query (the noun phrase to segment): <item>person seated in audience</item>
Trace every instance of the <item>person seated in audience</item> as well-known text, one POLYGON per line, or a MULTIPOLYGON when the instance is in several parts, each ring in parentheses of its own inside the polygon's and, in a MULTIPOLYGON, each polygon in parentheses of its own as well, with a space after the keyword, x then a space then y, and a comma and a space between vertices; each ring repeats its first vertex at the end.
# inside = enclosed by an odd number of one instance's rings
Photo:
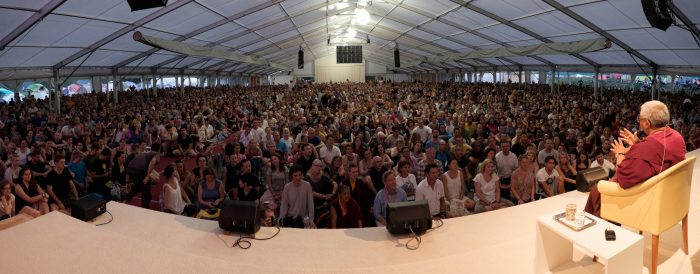
POLYGON ((394 163, 387 151, 385 149, 385 144, 382 142, 378 142, 374 147, 373 151, 373 155, 376 157, 380 157, 382 159, 383 167, 384 165, 387 169, 393 167, 394 163))
POLYGON ((128 179, 126 172, 126 154, 121 151, 116 151, 112 161, 112 165, 110 175, 110 179, 113 183, 111 194, 115 200, 122 202, 129 200, 128 194, 129 196, 130 189, 134 185, 128 179), (115 193, 114 188, 118 189, 115 193), (114 195, 116 192, 116 196, 114 195))
POLYGON ((518 158, 519 162, 519 166, 513 172, 511 178, 511 193, 517 205, 527 203, 535 200, 536 187, 535 176, 535 172, 533 172, 531 167, 534 164, 528 156, 522 153, 518 158))
POLYGON ((319 159, 317 159, 312 162, 312 166, 303 179, 311 184, 314 200, 314 207, 316 215, 319 216, 327 210, 327 206, 332 200, 336 198, 335 195, 338 186, 324 170, 325 164, 319 159))
POLYGON ((434 148, 426 148, 425 157, 425 159, 421 160, 418 165, 418 170, 416 174, 415 175, 418 182, 425 180, 427 169, 426 167, 432 164, 436 165, 438 168, 438 174, 442 173, 442 169, 441 162, 435 158, 436 152, 434 148))
POLYGON ((289 227, 302 228, 310 226, 309 222, 313 221, 315 216, 312 190, 311 185, 309 182, 303 180, 303 168, 299 165, 295 165, 290 168, 291 182, 285 185, 282 195, 279 219, 281 220, 281 225, 289 227), (307 221, 303 221, 307 218, 307 221))
POLYGON ((429 208, 431 215, 436 216, 446 217, 447 205, 445 199, 445 189, 443 183, 439 180, 440 172, 440 168, 437 164, 433 163, 427 165, 424 172, 426 176, 418 185, 416 191, 415 200, 418 201, 424 200, 428 201, 429 208))
MULTIPOLYGON (((86 164, 82 157, 88 154, 83 154, 76 150, 75 149, 71 155, 71 160, 67 167, 74 176, 76 186, 79 190, 79 192, 83 193, 87 190, 88 186, 88 181, 92 183, 92 179, 88 177, 89 173, 86 164)), ((46 175, 51 171, 50 167, 46 175)), ((41 180, 37 180, 41 183, 39 184, 42 185, 41 180)), ((47 180, 43 179, 44 183, 47 180)))
POLYGON ((478 174, 474 177, 475 187, 475 213, 499 209, 514 205, 508 200, 500 196, 500 179, 494 170, 495 165, 493 161, 487 158, 482 164, 478 174))
POLYGON ((172 164, 165 167, 163 174, 165 178, 165 182, 163 186, 162 199, 164 212, 180 215, 189 216, 194 216, 198 211, 196 207, 192 204, 184 190, 180 185, 179 178, 175 165, 172 164))
POLYGON ((351 197, 350 188, 346 185, 340 185, 338 192, 338 198, 331 204, 330 211, 330 228, 362 228, 362 215, 358 203, 351 197))
POLYGON ((191 136, 187 132, 187 128, 181 128, 176 141, 174 149, 172 150, 172 154, 176 156, 195 157, 196 155, 194 144, 191 136))
POLYGON ((444 168, 445 170, 451 155, 450 150, 450 146, 448 145, 446 141, 441 139, 438 143, 438 147, 436 151, 436 155, 435 157, 440 163, 441 168, 442 167, 446 167, 444 168))
POLYGON ((384 188, 380 190, 374 198, 373 207, 373 213, 377 226, 386 226, 386 217, 388 204, 393 203, 406 201, 407 199, 406 193, 402 189, 397 187, 395 173, 391 170, 387 170, 382 175, 383 184, 384 188))
POLYGON ((319 150, 319 155, 321 159, 326 163, 324 164, 330 165, 332 160, 335 156, 341 156, 341 149, 336 146, 335 145, 334 141, 334 136, 327 136, 324 141, 324 143, 319 150))
POLYGON ((341 183, 350 187, 350 189, 352 198, 359 204, 363 218, 363 227, 371 227, 375 225, 372 208, 373 200, 376 194, 376 191, 369 178, 360 176, 358 167, 350 164, 347 179, 341 183))
POLYGON ((102 149, 97 159, 91 161, 89 168, 88 166, 89 175, 91 179, 91 183, 88 188, 89 193, 97 193, 103 196, 107 200, 111 199, 111 190, 107 183, 110 181, 110 175, 111 168, 110 163, 111 151, 108 149, 102 149))
POLYGON ((453 158, 448 163, 448 171, 447 171, 441 175, 441 180, 445 188, 445 195, 446 201, 451 203, 454 200, 458 200, 464 203, 464 207, 469 210, 474 209, 475 204, 473 200, 467 197, 463 194, 465 193, 464 184, 465 180, 462 169, 460 169, 458 164, 457 159, 453 158))
POLYGON ((389 170, 384 164, 384 159, 380 156, 374 156, 372 159, 372 165, 369 170, 367 175, 372 182, 374 189, 380 189, 384 188, 382 177, 385 172, 389 170))
POLYGON ((57 210, 62 210, 70 208, 73 201, 79 198, 78 192, 73 179, 73 176, 67 168, 65 168, 65 158, 60 155, 54 156, 55 166, 51 172, 47 175, 47 185, 48 183, 47 191, 51 199, 50 207, 52 211, 57 210))
POLYGON ((595 154, 595 161, 591 162, 590 167, 590 168, 599 167, 603 168, 607 174, 611 177, 613 176, 616 168, 617 167, 613 164, 607 159, 605 159, 604 152, 601 150, 597 150, 595 154))
POLYGON ((238 176, 239 182, 237 186, 238 190, 238 196, 240 199, 240 192, 242 191, 244 184, 250 187, 255 189, 256 193, 261 193, 263 187, 260 180, 259 176, 253 173, 252 161, 248 160, 249 159, 245 159, 240 162, 240 173, 238 176))
POLYGON ((316 158, 314 152, 315 150, 313 145, 308 143, 304 143, 306 144, 301 145, 301 150, 297 157, 295 162, 296 164, 301 166, 302 168, 302 172, 305 174, 311 167, 312 163, 316 158))
POLYGON ((288 182, 288 169, 285 164, 280 155, 275 152, 271 157, 265 173, 265 191, 260 199, 262 202, 269 202, 273 204, 273 208, 278 208, 277 205, 279 205, 284 187, 288 182))
POLYGON ((588 154, 584 152, 580 152, 577 154, 576 165, 576 170, 577 172, 580 171, 590 168, 590 161, 588 157, 588 154))
POLYGON ((544 148, 538 152, 538 163, 541 167, 545 164, 545 160, 548 156, 552 156, 555 160, 555 163, 558 156, 558 151, 555 149, 554 144, 554 139, 551 137, 547 136, 544 141, 544 148))
POLYGON ((28 207, 37 210, 42 214, 46 214, 50 211, 49 200, 50 198, 48 193, 44 192, 42 188, 37 183, 33 178, 32 171, 25 167, 20 174, 22 175, 15 185, 15 194, 17 195, 17 199, 15 199, 13 209, 28 207))
POLYGON ((510 178, 513 172, 518 166, 518 160, 516 155, 510 151, 510 141, 506 140, 501 140, 501 151, 497 153, 494 157, 494 162, 497 167, 497 172, 500 179, 501 197, 509 200, 513 200, 512 196, 510 192, 510 178))
POLYGON ((575 167, 576 165, 576 160, 570 161, 569 158, 569 154, 565 153, 559 153, 559 163, 555 168, 562 177, 563 183, 558 191, 562 193, 574 190, 576 190, 576 180, 577 172, 575 167))
POLYGON ((537 171, 536 178, 538 184, 537 193, 537 200, 553 196, 559 194, 559 190, 563 188, 563 182, 562 178, 555 168, 556 166, 556 161, 554 156, 546 156, 544 167, 543 167, 537 171))
POLYGON ((9 163, 5 169, 4 176, 4 180, 9 182, 13 185, 16 180, 20 177, 20 172, 22 168, 20 165, 20 159, 18 155, 14 153, 12 153, 9 157, 9 163))
POLYGON ((45 187, 46 185, 46 178, 51 170, 51 167, 44 162, 40 152, 35 150, 30 153, 28 162, 25 166, 32 170, 33 174, 33 178, 36 179, 40 186, 45 187))
POLYGON ((369 171, 374 164, 371 148, 367 148, 361 153, 362 157, 359 161, 359 165, 358 166, 359 170, 359 174, 364 177, 364 176, 368 175, 369 171))
POLYGON ((401 188, 407 195, 407 200, 411 201, 415 200, 415 192, 418 185, 415 175, 410 173, 411 169, 411 163, 406 160, 401 160, 397 166, 398 171, 396 175, 397 188, 401 188))
MULTIPOLYGON (((239 158, 239 154, 232 152, 227 152, 227 157, 225 157, 225 166, 223 170, 223 181, 227 195, 234 200, 238 200, 238 193, 239 187, 241 163, 246 157, 239 158)), ((228 148, 234 149, 234 146, 228 146, 228 148)))
POLYGON ((332 161, 330 166, 329 168, 329 172, 328 174, 334 182, 342 182, 345 178, 347 175, 346 168, 344 164, 343 163, 342 157, 336 156, 332 161))
POLYGON ((240 190, 238 194, 239 198, 239 200, 244 201, 255 201, 259 199, 261 195, 256 188, 249 184, 248 181, 242 180, 241 181, 240 190))
POLYGON ((204 171, 204 179, 199 183, 198 192, 198 204, 200 209, 205 209, 218 208, 221 203, 225 198, 225 193, 224 186, 222 182, 216 178, 214 171, 212 168, 207 167, 204 171))
MULTIPOLYGON (((15 197, 12 193, 12 186, 9 181, 5 181, 3 180, 0 184, 0 221, 15 216, 15 197)), ((27 206, 23 206, 17 214, 26 214, 32 217, 37 217, 41 215, 41 212, 31 207, 27 206)))

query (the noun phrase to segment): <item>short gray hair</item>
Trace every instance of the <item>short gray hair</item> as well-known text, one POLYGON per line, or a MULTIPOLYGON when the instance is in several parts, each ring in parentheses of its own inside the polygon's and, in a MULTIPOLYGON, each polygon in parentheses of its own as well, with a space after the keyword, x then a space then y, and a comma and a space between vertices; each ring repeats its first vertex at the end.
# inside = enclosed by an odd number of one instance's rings
POLYGON ((663 127, 668 125, 670 121, 670 116, 669 111, 666 105, 662 102, 655 100, 644 102, 644 104, 640 107, 640 118, 648 119, 652 127, 656 128, 663 127))

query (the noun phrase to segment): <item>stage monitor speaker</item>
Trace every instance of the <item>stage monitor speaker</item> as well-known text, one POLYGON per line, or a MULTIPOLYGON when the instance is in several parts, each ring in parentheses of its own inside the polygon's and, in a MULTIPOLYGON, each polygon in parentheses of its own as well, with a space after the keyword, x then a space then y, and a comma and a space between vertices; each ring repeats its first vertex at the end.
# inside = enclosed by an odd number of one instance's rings
POLYGON ((388 231, 392 234, 397 234, 414 233, 418 235, 422 234, 432 227, 432 218, 427 201, 425 200, 421 200, 419 201, 413 201, 390 203, 387 206, 386 226, 388 231))
POLYGON ((583 192, 589 192, 592 187, 599 181, 608 179, 608 173, 601 167, 595 167, 587 169, 578 172, 576 182, 577 190, 583 192))
POLYGON ((299 69, 303 69, 304 67, 304 54, 303 50, 300 49, 298 53, 298 67, 299 69))
POLYGON ((167 5, 168 0, 127 0, 132 12, 135 11, 153 8, 159 7, 163 7, 167 5))
POLYGON ((642 4, 644 13, 649 23, 654 27, 666 31, 673 23, 673 19, 672 14, 669 3, 669 0, 641 0, 642 4))
POLYGON ((394 66, 398 68, 400 67, 400 58, 399 51, 400 50, 396 49, 394 51, 394 66))
POLYGON ((239 232, 247 234, 254 234, 261 228, 261 219, 264 214, 261 204, 256 201, 248 201, 226 200, 221 207, 221 212, 219 218, 219 227, 224 230, 234 232, 239 232))
POLYGON ((83 221, 89 221, 106 212, 106 200, 102 196, 98 194, 93 193, 82 197, 77 200, 72 202, 71 207, 71 216, 75 218, 79 219, 83 221))

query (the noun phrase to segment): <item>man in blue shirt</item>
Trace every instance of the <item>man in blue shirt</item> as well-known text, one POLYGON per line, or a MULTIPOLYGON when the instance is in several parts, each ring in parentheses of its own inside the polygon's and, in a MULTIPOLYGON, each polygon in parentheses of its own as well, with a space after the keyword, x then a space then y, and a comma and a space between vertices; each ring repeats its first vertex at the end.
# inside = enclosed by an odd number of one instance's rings
POLYGON ((396 187, 396 176, 391 169, 383 173, 382 178, 384 184, 384 188, 377 193, 374 200, 374 204, 373 209, 377 227, 378 226, 386 226, 386 222, 387 204, 397 202, 402 202, 407 200, 407 196, 403 189, 396 187))

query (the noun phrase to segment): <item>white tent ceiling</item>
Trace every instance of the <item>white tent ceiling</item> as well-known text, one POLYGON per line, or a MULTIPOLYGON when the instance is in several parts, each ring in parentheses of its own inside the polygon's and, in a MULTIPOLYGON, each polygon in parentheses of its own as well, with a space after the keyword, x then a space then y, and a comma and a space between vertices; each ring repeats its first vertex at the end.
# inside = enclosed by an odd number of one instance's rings
POLYGON ((475 50, 600 38, 613 40, 613 47, 602 51, 569 55, 534 56, 452 61, 440 64, 424 64, 401 69, 408 72, 432 71, 439 69, 491 70, 495 67, 534 69, 545 69, 553 65, 565 70, 591 71, 597 66, 603 70, 637 70, 637 63, 646 68, 657 65, 660 70, 700 72, 700 48, 689 31, 697 31, 700 20, 700 6, 693 0, 673 0, 674 5, 690 23, 690 29, 680 20, 666 31, 653 28, 647 23, 639 0, 430 0, 378 0, 374 1, 342 0, 170 0, 166 7, 132 12, 125 0, 2 0, 0 4, 0 77, 17 77, 19 70, 40 71, 44 75, 46 70, 61 69, 61 73, 69 73, 80 66, 79 73, 90 73, 84 68, 99 68, 103 71, 138 72, 164 69, 173 73, 182 70, 194 71, 269 74, 279 70, 255 65, 241 65, 198 57, 185 57, 135 42, 131 37, 135 30, 146 35, 196 45, 214 47, 294 67, 299 46, 303 47, 307 61, 333 53, 336 39, 350 26, 358 32, 349 44, 362 44, 365 58, 393 69, 393 50, 398 44, 403 62, 408 63, 446 53, 460 53, 475 50), (358 25, 353 18, 357 7, 366 9, 371 18, 366 25, 358 25))

